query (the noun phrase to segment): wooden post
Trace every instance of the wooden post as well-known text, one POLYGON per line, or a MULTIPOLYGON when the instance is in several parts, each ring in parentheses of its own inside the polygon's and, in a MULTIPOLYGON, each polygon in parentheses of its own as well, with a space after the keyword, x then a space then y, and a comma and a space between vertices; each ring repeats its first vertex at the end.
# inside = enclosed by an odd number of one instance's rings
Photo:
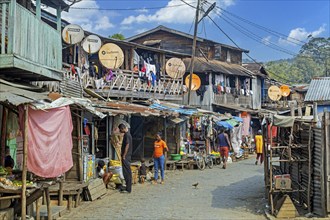
POLYGON ((62 179, 59 183, 59 194, 58 205, 61 206, 63 205, 63 182, 62 179))
POLYGON ((77 129, 78 145, 78 161, 79 177, 79 181, 83 181, 83 174, 82 157, 82 138, 81 125, 81 121, 80 117, 77 116, 77 129))
POLYGON ((57 31, 60 32, 61 32, 61 12, 62 10, 60 5, 57 9, 57 31))
POLYGON ((50 195, 48 186, 44 189, 45 191, 46 198, 47 208, 47 212, 48 220, 52 220, 52 215, 51 206, 50 195))
MULTIPOLYGON (((1 136, 1 146, 6 146, 6 127, 8 114, 8 110, 5 106, 3 109, 2 125, 1 136)), ((1 163, 0 163, 3 167, 4 165, 5 151, 5 147, 2 147, 1 150, 0 159, 1 157, 1 163)))
POLYGON ((329 213, 330 209, 330 163, 329 165, 330 161, 330 128, 329 130, 330 124, 330 115, 327 109, 324 109, 324 115, 323 120, 324 118, 323 125, 324 123, 325 142, 325 158, 324 156, 325 162, 325 177, 327 181, 325 181, 327 191, 326 189, 327 196, 325 194, 327 206, 326 209, 329 213))
POLYGON ((41 0, 36 0, 36 16, 40 21, 41 19, 41 0))
POLYGON ((134 66, 134 48, 131 48, 130 51, 130 63, 129 61, 130 65, 130 70, 133 70, 134 66))
POLYGON ((272 174, 273 176, 272 167, 273 165, 272 158, 273 160, 272 155, 273 140, 272 133, 272 128, 273 126, 271 122, 270 127, 270 156, 269 160, 270 165, 269 170, 269 181, 270 187, 269 194, 271 210, 271 214, 274 215, 274 206, 273 197, 272 174))
POLYGON ((295 116, 295 114, 294 103, 290 103, 290 106, 291 116, 295 116))
POLYGON ((22 193, 21 198, 22 196, 21 203, 21 218, 22 220, 26 220, 26 186, 27 168, 27 156, 28 138, 28 105, 25 105, 24 108, 25 112, 24 110, 24 136, 23 155, 22 176, 22 193))
POLYGON ((40 204, 39 200, 41 199, 37 198, 39 199, 36 199, 36 220, 40 220, 40 204))
POLYGON ((314 122, 317 122, 318 120, 318 107, 316 106, 318 106, 316 102, 314 102, 313 105, 313 118, 314 122))
POLYGON ((309 130, 308 150, 308 180, 307 197, 307 203, 308 213, 311 213, 311 202, 310 204, 311 196, 311 176, 312 164, 312 160, 311 156, 312 152, 311 151, 311 146, 312 132, 312 125, 310 125, 309 130))

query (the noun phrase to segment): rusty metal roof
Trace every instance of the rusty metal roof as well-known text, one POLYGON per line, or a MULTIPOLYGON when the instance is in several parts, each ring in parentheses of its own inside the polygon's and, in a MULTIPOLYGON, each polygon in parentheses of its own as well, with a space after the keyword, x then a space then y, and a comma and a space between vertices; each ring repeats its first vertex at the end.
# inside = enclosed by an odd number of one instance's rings
POLYGON ((307 102, 326 101, 330 101, 330 77, 316 77, 318 78, 314 78, 311 82, 305 98, 306 103, 307 102))
MULTIPOLYGON (((255 74, 242 66, 241 65, 224 62, 216 60, 206 60, 205 58, 201 57, 196 57, 194 61, 194 72, 202 73, 209 72, 221 73, 231 75, 233 75, 251 77, 255 74)), ((192 58, 184 58, 183 61, 185 64, 188 70, 190 69, 191 59, 192 58)))
POLYGON ((144 116, 162 116, 173 115, 173 113, 169 112, 160 111, 155 109, 153 109, 147 106, 135 104, 124 102, 109 102, 101 101, 97 100, 99 101, 92 101, 94 102, 94 106, 97 110, 102 112, 107 113, 110 115, 127 114, 125 115, 132 114, 136 114, 144 116))

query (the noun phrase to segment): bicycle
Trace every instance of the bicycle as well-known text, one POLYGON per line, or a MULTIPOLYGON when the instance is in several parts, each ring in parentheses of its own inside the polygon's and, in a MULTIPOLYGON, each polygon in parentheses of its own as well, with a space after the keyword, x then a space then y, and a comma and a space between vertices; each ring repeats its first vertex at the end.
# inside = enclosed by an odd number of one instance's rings
POLYGON ((214 165, 213 160, 213 156, 209 154, 207 156, 206 153, 206 147, 204 146, 198 148, 198 151, 195 158, 197 166, 200 170, 204 170, 206 166, 206 165, 211 169, 212 169, 214 165))

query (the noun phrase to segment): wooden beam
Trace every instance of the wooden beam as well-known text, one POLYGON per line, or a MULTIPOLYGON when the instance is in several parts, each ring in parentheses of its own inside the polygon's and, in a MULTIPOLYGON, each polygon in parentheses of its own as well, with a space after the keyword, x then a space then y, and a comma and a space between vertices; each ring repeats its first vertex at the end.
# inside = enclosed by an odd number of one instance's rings
POLYGON ((56 21, 57 25, 57 30, 60 34, 61 32, 61 10, 62 12, 60 5, 57 9, 57 23, 56 21))
MULTIPOLYGON (((2 123, 1 138, 1 146, 6 146, 6 126, 7 122, 8 110, 6 107, 3 107, 2 123)), ((1 163, 0 163, 3 167, 4 165, 5 151, 5 147, 2 147, 1 150, 0 159, 1 157, 1 163)))
POLYGON ((26 220, 26 187, 27 169, 27 156, 28 138, 28 105, 25 105, 24 108, 25 112, 24 117, 24 135, 23 154, 22 175, 22 193, 21 198, 22 196, 21 203, 21 216, 22 220, 26 220))
POLYGON ((41 0, 36 0, 36 16, 40 21, 41 19, 41 0))

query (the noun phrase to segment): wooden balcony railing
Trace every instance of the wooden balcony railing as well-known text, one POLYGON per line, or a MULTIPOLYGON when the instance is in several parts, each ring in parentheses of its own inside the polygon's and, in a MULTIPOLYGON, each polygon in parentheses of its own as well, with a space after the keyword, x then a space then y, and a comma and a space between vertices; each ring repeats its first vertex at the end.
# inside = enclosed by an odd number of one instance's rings
POLYGON ((104 81, 104 79, 96 79, 85 74, 83 76, 83 84, 85 88, 88 87, 93 89, 98 92, 106 93, 113 94, 120 94, 120 90, 123 93, 129 94, 142 92, 145 93, 153 93, 171 95, 175 95, 177 96, 182 94, 182 79, 173 79, 169 77, 163 77, 158 81, 156 81, 154 85, 142 81, 138 75, 126 70, 120 70, 115 73, 113 78, 108 81, 104 81))
POLYGON ((241 106, 250 107, 252 106, 252 98, 251 94, 250 96, 238 95, 236 98, 233 94, 227 93, 225 94, 215 94, 214 97, 214 103, 217 104, 225 104, 241 106))
MULTIPOLYGON (((16 56, 25 61, 36 64, 39 66, 57 70, 62 70, 62 51, 61 34, 50 26, 39 19, 31 12, 17 3, 13 0, 9 1, 4 0, 0 0, 0 28, 1 34, 0 39, 1 55, 11 55, 16 56)), ((0 68, 2 67, 0 62, 0 68)))

